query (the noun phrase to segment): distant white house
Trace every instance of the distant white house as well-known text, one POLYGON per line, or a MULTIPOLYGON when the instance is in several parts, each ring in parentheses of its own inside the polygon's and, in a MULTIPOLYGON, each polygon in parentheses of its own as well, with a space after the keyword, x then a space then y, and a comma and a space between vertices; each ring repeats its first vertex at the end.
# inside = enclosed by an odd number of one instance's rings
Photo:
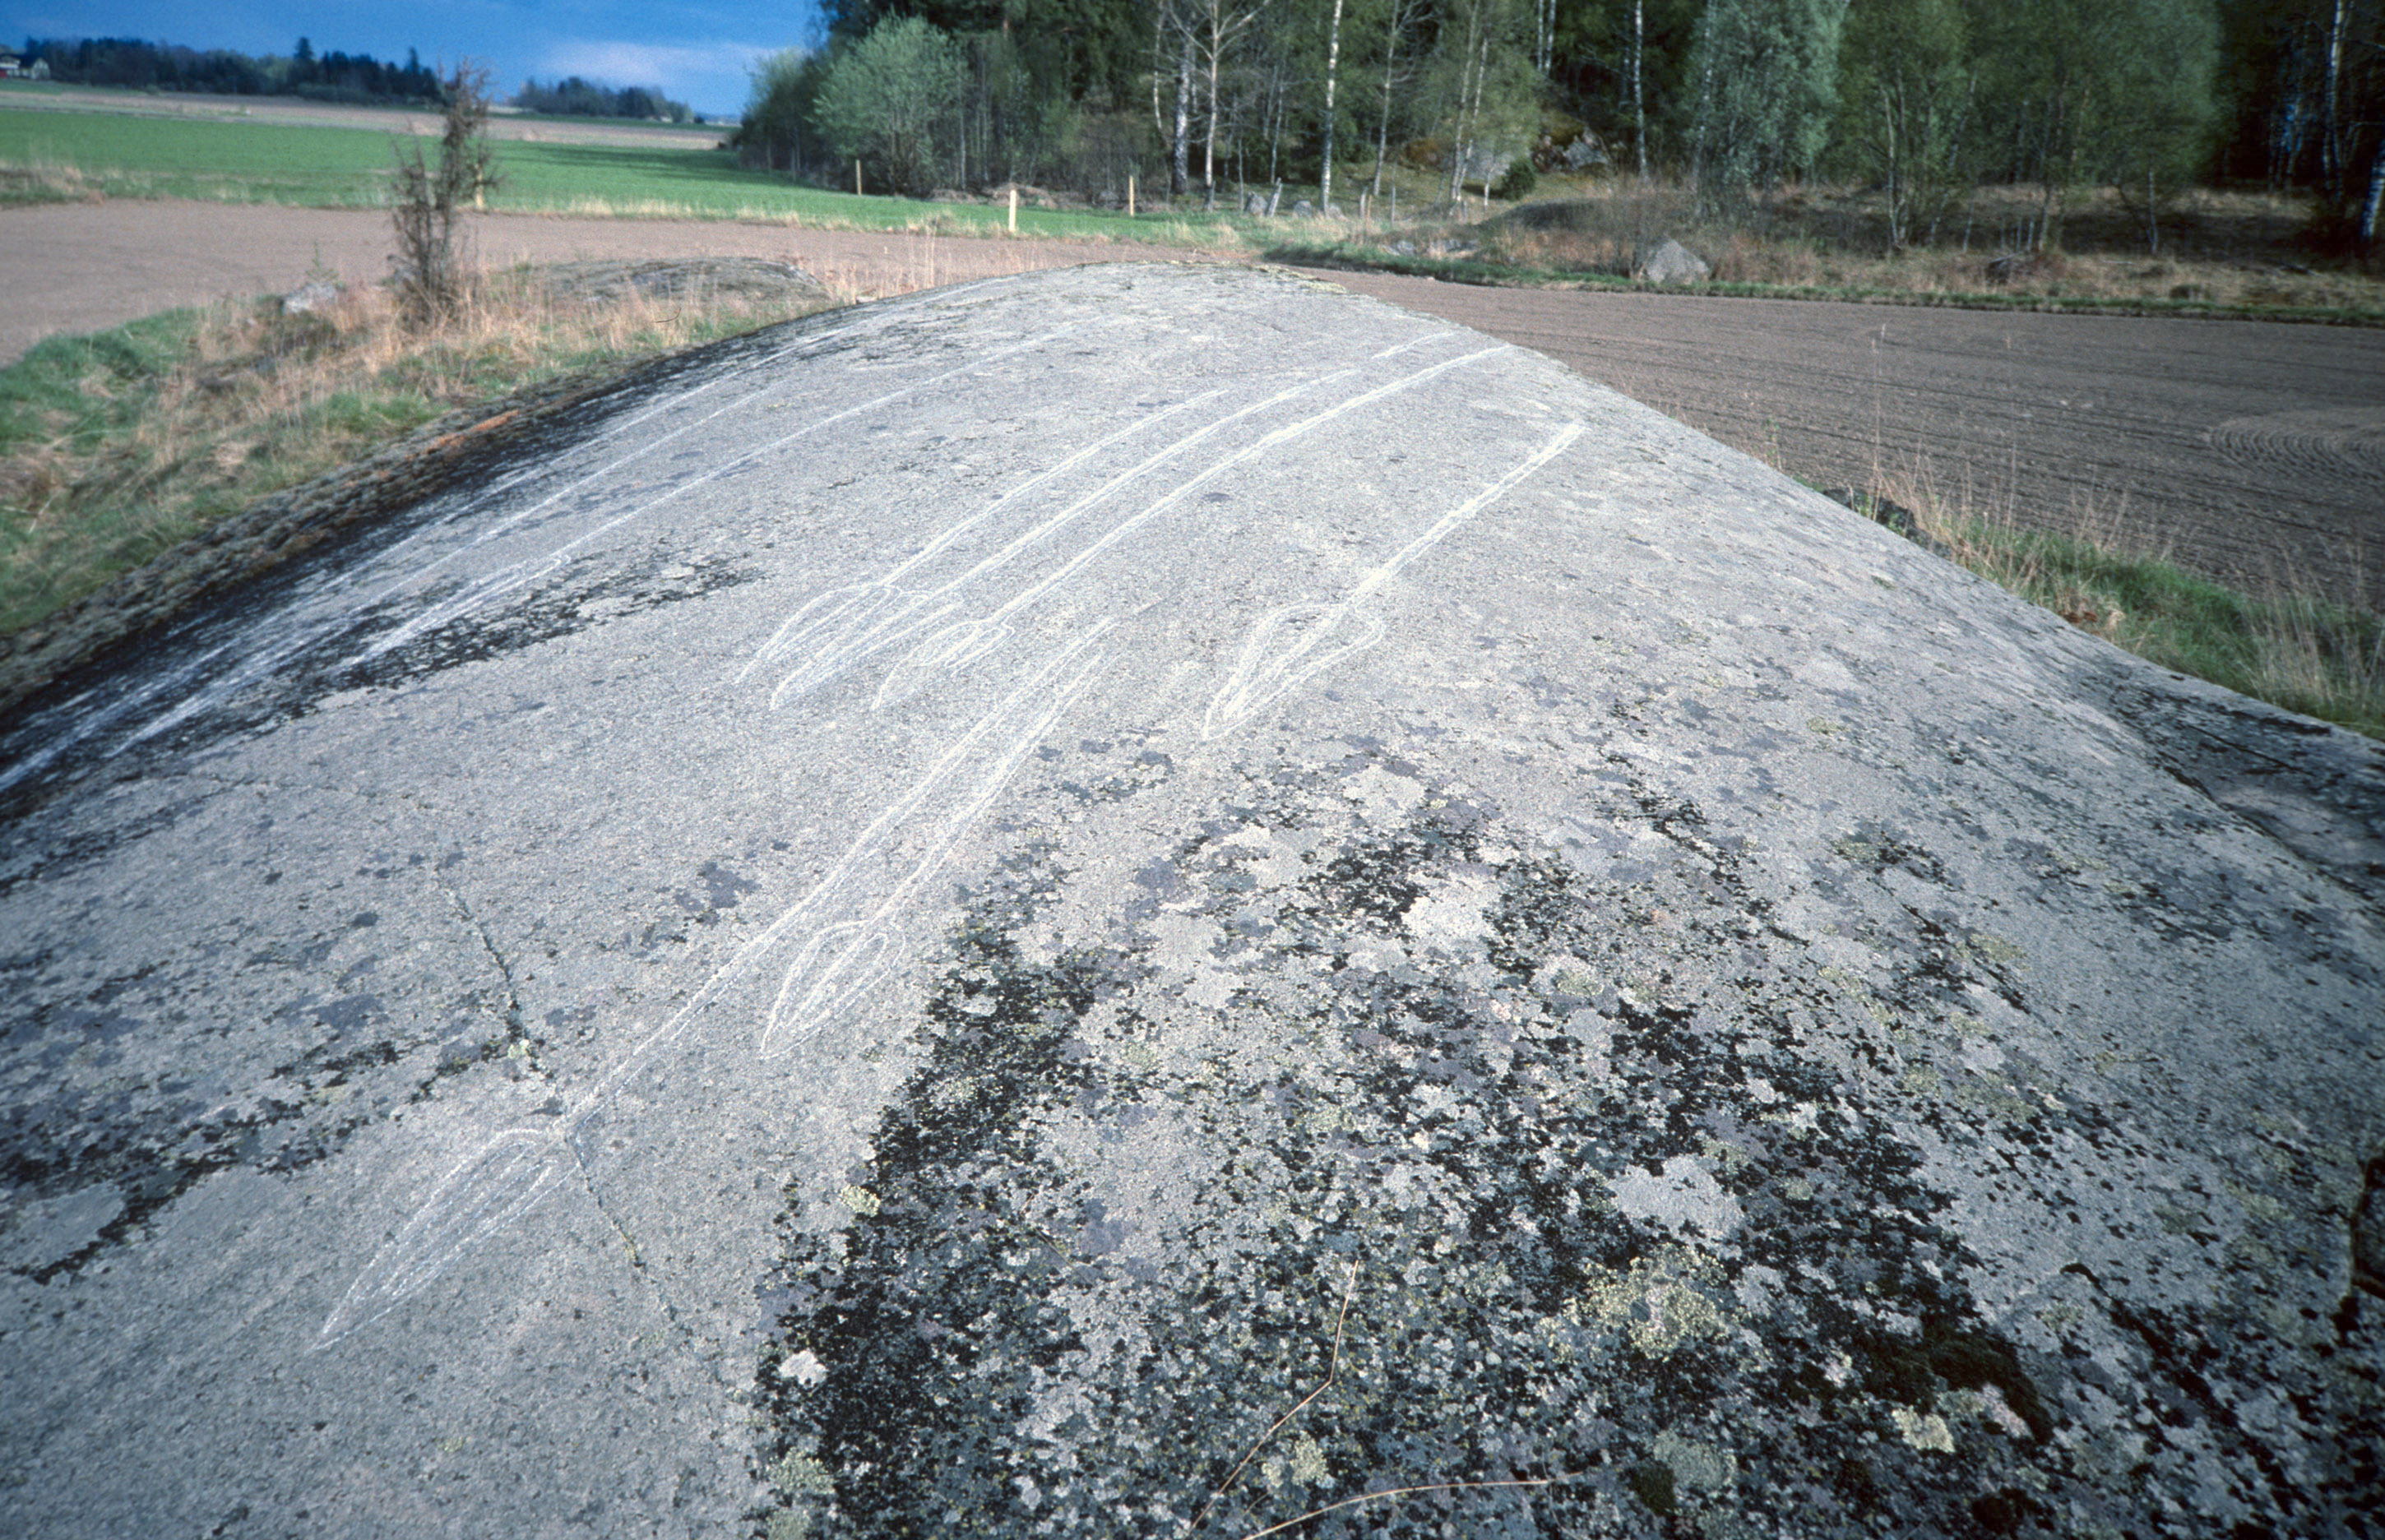
POLYGON ((0 79, 17 79, 47 80, 51 76, 46 59, 37 59, 29 67, 24 65, 19 56, 11 52, 0 51, 0 79))

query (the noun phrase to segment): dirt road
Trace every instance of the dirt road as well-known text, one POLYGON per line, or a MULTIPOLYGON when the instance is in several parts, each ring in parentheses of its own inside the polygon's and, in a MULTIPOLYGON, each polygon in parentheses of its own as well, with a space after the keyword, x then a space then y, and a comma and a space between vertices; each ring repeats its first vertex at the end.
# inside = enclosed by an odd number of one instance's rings
MULTIPOLYGON (((1333 274, 1342 284, 1551 354, 1592 377, 1817 484, 1867 484, 1874 470, 1926 480, 2028 525, 2119 538, 2242 583, 2290 578, 2385 608, 2385 331, 2246 322, 2065 317, 1825 304, 1482 289, 1379 275, 1333 274)), ((159 308, 294 288, 315 261, 361 281, 385 271, 389 239, 381 217, 358 211, 121 202, 0 209, 0 362, 47 334, 97 329, 159 308)), ((739 254, 794 260, 846 293, 889 294, 980 277, 1111 259, 1182 259, 1183 252, 1090 242, 984 241, 728 223, 490 217, 474 224, 475 249, 488 262, 739 254)))

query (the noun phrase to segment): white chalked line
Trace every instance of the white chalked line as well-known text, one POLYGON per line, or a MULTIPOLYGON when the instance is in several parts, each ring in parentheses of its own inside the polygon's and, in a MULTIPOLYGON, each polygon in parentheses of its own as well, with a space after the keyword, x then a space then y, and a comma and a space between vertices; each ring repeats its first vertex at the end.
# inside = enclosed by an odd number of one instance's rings
POLYGON ((954 623, 927 637, 890 669, 872 703, 878 710, 919 689, 935 674, 958 668, 989 652, 1008 634, 1007 617, 1036 602, 1136 530, 1232 468, 1360 408, 1425 382, 1442 373, 1509 350, 1505 343, 1441 362, 1344 400, 1321 413, 1276 429, 1211 466, 1113 528, 1083 550, 984 616, 954 623))
MULTIPOLYGON (((884 578, 824 595, 807 603, 789 626, 824 600, 843 601, 808 630, 830 629, 831 637, 816 645, 802 631, 790 638, 786 626, 766 646, 782 652, 800 644, 811 652, 805 663, 782 678, 769 699, 772 709, 816 689, 871 653, 918 635, 957 607, 955 603, 935 604, 976 578, 998 569, 1118 490, 1160 465, 1248 416, 1355 372, 1345 368, 1303 381, 1216 420, 1158 450, 938 588, 915 595, 893 587, 897 578, 916 565, 918 557, 884 578)), ((1224 393, 1219 390, 1181 404, 1190 406, 1224 393)), ((1127 436, 1128 429, 1105 439, 1095 450, 1127 436)), ((1136 429, 1158 420, 1156 416, 1132 426, 1136 429)), ((994 638, 970 656, 993 646, 994 638)))
MULTIPOLYGON (((1105 655, 1096 653, 1053 690, 1047 706, 987 768, 973 797, 955 807, 916 866, 861 920, 827 926, 818 932, 785 975, 757 1051, 765 1061, 780 1057, 813 1037, 832 1019, 867 996, 899 962, 903 946, 889 924, 918 890, 939 872, 964 834, 987 810, 1023 758, 1108 664, 1105 655)), ((1105 620, 1062 654, 1071 654, 1112 627, 1105 620)))
POLYGON ((377 640, 362 652, 343 663, 343 667, 362 664, 406 644, 424 631, 471 612, 493 599, 537 581, 566 565, 577 549, 688 492, 751 466, 793 442, 826 428, 1091 326, 1119 323, 1090 322, 1072 324, 975 358, 970 363, 917 381, 805 425, 673 486, 654 498, 584 531, 539 558, 523 560, 485 578, 461 596, 425 610, 377 640))
MULTIPOLYGON (((314 605, 318 610, 337 604, 336 612, 311 625, 297 621, 295 634, 253 656, 232 676, 197 692, 106 751, 109 758, 177 726, 267 677, 335 630, 421 581, 460 555, 599 479, 771 391, 775 385, 765 385, 615 460, 501 521, 495 528, 389 582, 362 602, 339 597, 358 579, 343 576, 314 605)), ((161 681, 143 688, 69 731, 65 736, 0 772, 0 790, 40 770, 78 743, 145 707, 174 684, 161 681)), ((608 427, 603 439, 613 440, 651 417, 750 373, 748 369, 706 382, 608 427)), ((240 644, 242 639, 231 639, 206 650, 177 671, 177 680, 188 680, 211 661, 240 644)), ((803 340, 805 351, 864 328, 857 322, 803 340)), ((536 466, 509 476, 481 495, 493 495, 535 473, 536 466)), ((382 559, 383 563, 426 535, 410 534, 382 559)), ((1075 329, 1067 327, 1038 341, 1075 329)), ((922 383, 937 383, 950 374, 922 383)), ((352 657, 343 667, 363 660, 352 657)))
POLYGON ((1563 453, 1586 430, 1586 424, 1566 425, 1546 445, 1482 491, 1448 513, 1355 583, 1342 600, 1334 604, 1302 603, 1277 608, 1256 621, 1230 674, 1210 702, 1201 729, 1204 740, 1212 740, 1243 725, 1253 714, 1302 684, 1380 639, 1381 621, 1360 606, 1388 585, 1399 572, 1516 486, 1563 453), (1319 643, 1355 624, 1357 635, 1343 634, 1319 652, 1319 643))
POLYGON ((1372 355, 1375 360, 1384 359, 1457 333, 1451 330, 1442 330, 1430 332, 1404 342, 1392 345, 1372 355))
POLYGON ((380 1248, 326 1319, 313 1348, 326 1348, 385 1315, 469 1250, 526 1213, 580 1163, 574 1136, 635 1074, 688 1031, 695 1017, 782 939, 810 924, 820 926, 789 969, 755 1051, 763 1059, 780 1057, 864 996, 892 969, 887 922, 937 873, 1028 754, 1107 664, 1106 654, 1093 646, 1112 627, 1105 620, 1055 651, 937 759, 911 789, 880 813, 805 896, 737 951, 680 1011, 615 1063, 562 1115, 544 1126, 506 1129, 449 1172, 400 1230, 380 1248), (939 789, 974 764, 981 773, 943 820, 918 863, 855 920, 827 924, 854 869, 880 851, 939 789), (991 739, 1000 745, 989 759, 980 754, 991 739))
MULTIPOLYGON (((1059 477, 1105 450, 1179 413, 1205 404, 1225 392, 1217 389, 1168 407, 1118 429, 1008 491, 983 508, 945 529, 920 551, 878 578, 816 595, 790 616, 734 677, 741 683, 754 669, 800 645, 813 654, 808 667, 820 676, 808 690, 884 643, 875 640, 886 627, 898 624, 922 605, 950 591, 958 581, 918 596, 896 588, 898 581, 1020 497, 1059 477), (809 639, 825 630, 834 640, 817 644, 809 639), (805 627, 803 622, 825 605, 832 608, 805 627), (885 615, 890 605, 900 606, 894 615, 885 615)), ((806 671, 801 669, 781 682, 770 700, 773 707, 782 703, 791 684, 806 671)), ((930 620, 949 611, 949 606, 928 616, 930 620)), ((1195 441, 1181 440, 1172 449, 1195 441)))

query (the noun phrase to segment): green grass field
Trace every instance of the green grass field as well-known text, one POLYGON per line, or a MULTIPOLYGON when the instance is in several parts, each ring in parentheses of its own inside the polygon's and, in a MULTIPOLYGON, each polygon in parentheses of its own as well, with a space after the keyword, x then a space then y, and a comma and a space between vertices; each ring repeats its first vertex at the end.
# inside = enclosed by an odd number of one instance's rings
MULTIPOLYGON (((178 198, 327 207, 376 207, 383 205, 399 135, 356 129, 7 108, 0 93, 0 201, 24 202, 98 193, 113 197, 178 198)), ((488 204, 493 210, 640 217, 776 219, 832 228, 905 229, 927 225, 961 233, 996 233, 1006 228, 1006 209, 979 204, 938 203, 829 192, 793 185, 782 177, 740 167, 730 152, 499 141, 495 145, 502 183, 488 204)), ((1193 236, 1180 217, 1020 208, 1017 221, 1020 236, 1184 242, 1193 236)), ((1233 221, 1203 219, 1203 238, 1215 238, 1210 227, 1233 221)))

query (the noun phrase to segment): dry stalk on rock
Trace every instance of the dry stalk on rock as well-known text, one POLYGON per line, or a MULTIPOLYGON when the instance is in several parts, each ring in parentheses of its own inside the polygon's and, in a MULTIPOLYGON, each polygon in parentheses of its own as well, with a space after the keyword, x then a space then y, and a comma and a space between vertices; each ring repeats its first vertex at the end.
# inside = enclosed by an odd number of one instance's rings
POLYGON ((1360 1262, 1353 1258, 1337 1320, 1328 1374, 1317 1387, 1274 1422, 1254 1444, 1184 1529, 1187 1534, 1196 1532, 1257 1455, 1280 1430, 1336 1385, 1348 1310, 1359 1273, 1360 1262))
MULTIPOLYGON (((1186 1536, 1197 1532, 1262 1450, 1291 1422, 1336 1385, 1346 1333, 1347 1317, 1360 1271, 1358 1260, 1353 1258, 1337 1316, 1328 1373, 1321 1382, 1263 1433, 1181 1531, 1186 1536)), ((1238 1540, 1255 1540, 1290 1531, 1327 1514, 1381 1499, 1430 1493, 1484 1489, 1540 1487, 1572 1478, 1568 1474, 1537 1478, 1516 1478, 1416 1484, 1375 1490, 1312 1509, 1290 1519, 1244 1534, 1238 1540)))

